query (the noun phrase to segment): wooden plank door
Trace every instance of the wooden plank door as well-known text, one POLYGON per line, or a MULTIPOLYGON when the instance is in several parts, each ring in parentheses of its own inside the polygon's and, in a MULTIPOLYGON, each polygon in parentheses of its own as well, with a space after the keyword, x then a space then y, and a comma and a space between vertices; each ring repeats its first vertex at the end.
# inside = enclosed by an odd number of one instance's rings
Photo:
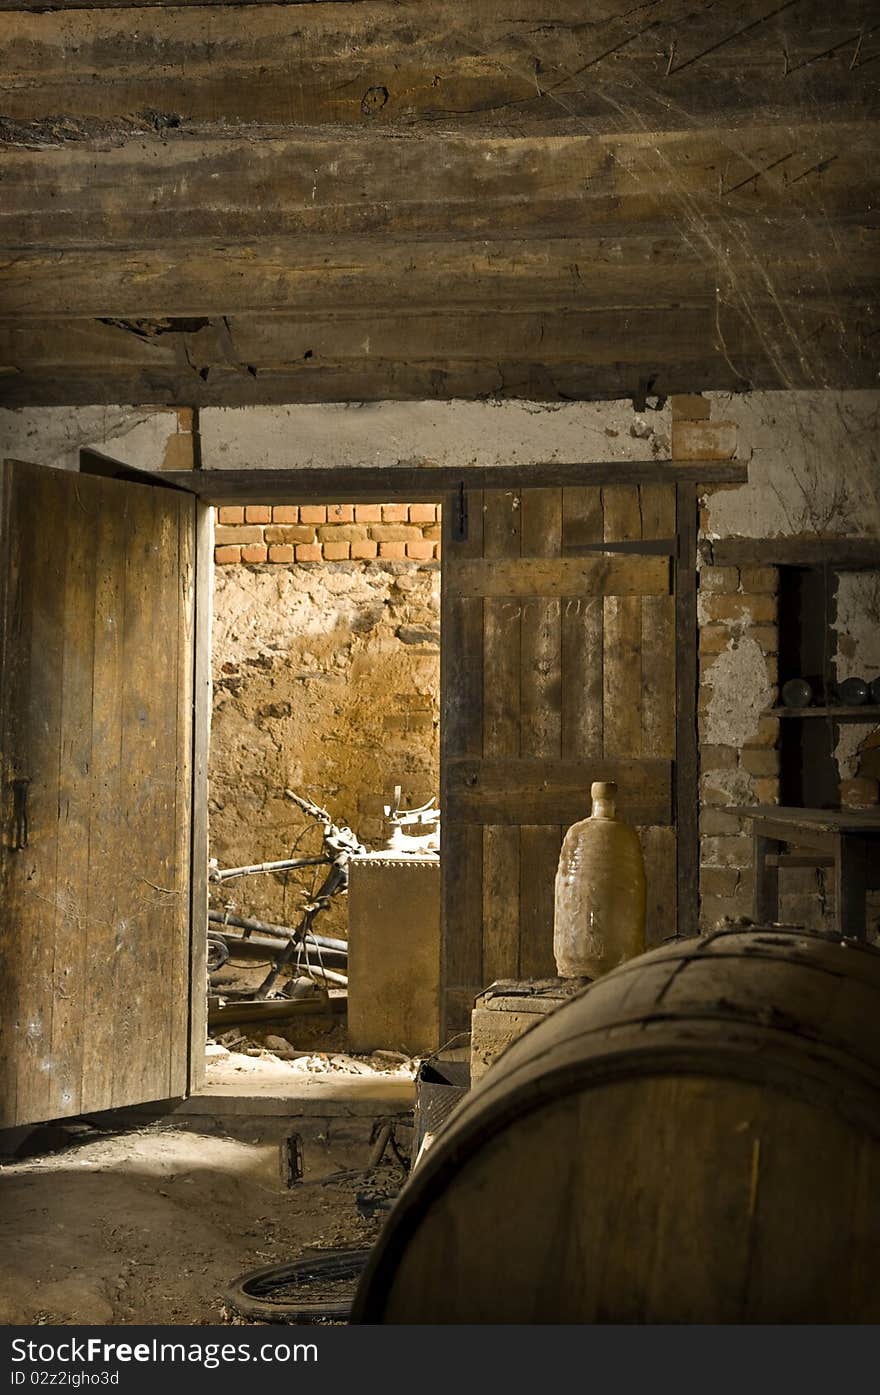
POLYGON ((190 1082, 190 1049, 203 1055, 196 1005, 205 998, 199 935, 191 936, 194 587, 197 501, 187 493, 6 461, 0 475, 2 551, 2 650, 0 654, 0 943, 3 947, 0 974, 0 1124, 5 1127, 185 1095, 190 1082))
POLYGON ((672 823, 676 720, 676 647, 674 585, 676 490, 671 484, 488 491, 450 498, 444 507, 442 723, 444 1025, 448 1033, 466 1027, 474 994, 495 979, 553 977, 553 886, 562 836, 569 825, 589 813, 592 780, 616 780, 621 814, 640 828, 648 883, 648 943, 656 943, 676 929, 676 844, 672 823))

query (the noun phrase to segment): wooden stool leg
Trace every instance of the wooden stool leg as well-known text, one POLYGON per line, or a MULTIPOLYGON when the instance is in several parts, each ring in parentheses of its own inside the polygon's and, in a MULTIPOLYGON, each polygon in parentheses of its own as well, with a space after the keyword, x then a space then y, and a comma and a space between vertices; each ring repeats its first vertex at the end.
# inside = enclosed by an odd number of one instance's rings
POLYGON ((866 935, 866 897, 868 846, 863 839, 840 834, 835 840, 835 866, 836 876, 835 899, 835 927, 841 935, 864 940, 866 935))
POLYGON ((778 867, 767 863, 767 855, 771 852, 777 852, 781 845, 776 841, 756 832, 753 839, 754 855, 754 917, 757 924, 769 925, 779 920, 778 867))

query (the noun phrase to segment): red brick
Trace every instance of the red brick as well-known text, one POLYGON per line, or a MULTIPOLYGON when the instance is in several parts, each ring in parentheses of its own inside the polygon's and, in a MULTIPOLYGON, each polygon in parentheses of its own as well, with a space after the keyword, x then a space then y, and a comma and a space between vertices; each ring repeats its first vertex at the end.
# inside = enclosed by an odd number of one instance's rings
POLYGON ((242 562, 250 564, 258 564, 267 561, 267 547, 263 544, 251 544, 241 548, 241 558, 242 562))
POLYGON ((779 583, 779 572, 777 568, 770 566, 743 568, 741 573, 743 590, 747 592, 757 593, 774 594, 778 591, 779 583))
POLYGON ((735 456, 737 441, 737 430, 734 422, 678 421, 672 420, 672 458, 680 460, 730 460, 735 456))
POLYGON ((350 523, 354 522, 354 509, 353 505, 336 504, 327 507, 327 517, 328 523, 350 523))
POLYGON ((738 567, 727 567, 705 566, 699 571, 699 586, 702 591, 720 592, 730 594, 738 591, 740 575, 738 567))
POLYGON ((337 561, 348 560, 350 556, 350 543, 342 541, 337 542, 323 542, 323 555, 325 560, 330 561, 337 561))
POLYGON ((702 654, 716 654, 724 651, 729 647, 731 635, 727 626, 719 624, 708 624, 700 627, 699 636, 699 647, 702 654))
POLYGON ((392 523, 406 523, 408 514, 408 506, 405 504, 394 503, 392 504, 382 504, 381 509, 383 522, 392 523))
POLYGON ((239 546, 226 545, 216 546, 214 552, 214 560, 216 564, 222 565, 226 565, 234 563, 239 563, 241 559, 241 550, 239 546))
POLYGON ((379 543, 379 557, 389 560, 405 560, 405 545, 403 542, 391 541, 379 543))
POLYGON ((429 560, 433 558, 434 548, 434 544, 429 541, 423 541, 406 542, 406 554, 408 558, 415 560, 429 560))
POLYGON ((319 524, 327 522, 327 510, 326 506, 300 506, 300 522, 305 523, 319 524))
POLYGON ((369 534, 367 526, 352 524, 337 524, 329 523, 325 526, 321 526, 317 530, 318 540, 324 542, 351 542, 365 540, 369 534))
POLYGON ((378 552, 378 544, 367 539, 366 541, 351 542, 351 558, 354 560, 365 560, 376 559, 378 552))
POLYGON ((265 529, 265 542, 272 544, 289 544, 314 542, 315 538, 315 527, 306 525, 274 525, 265 529))
POLYGON ((693 421, 708 419, 710 415, 711 403, 698 394, 672 395, 670 402, 673 419, 693 421))
POLYGON ((434 555, 438 560, 441 556, 441 542, 437 542, 433 544, 434 550, 434 555))
POLYGON ((234 525, 243 523, 244 519, 244 509, 240 506, 227 506, 218 508, 217 522, 222 525, 234 525))
POLYGON ((409 521, 412 523, 427 524, 433 524, 436 519, 436 504, 414 504, 409 506, 409 521))
POLYGON ((263 531, 261 527, 255 526, 220 526, 215 529, 215 542, 219 544, 226 543, 240 544, 259 543, 263 541, 263 531))
POLYGON ((297 544, 295 550, 296 560, 298 563, 303 562, 320 562, 322 559, 322 550, 320 545, 316 544, 297 544))
POLYGON ((754 779, 753 786, 758 804, 777 804, 779 799, 779 779, 767 778, 754 779))
POLYGON ((736 891, 739 878, 738 869, 731 867, 701 867, 699 880, 700 892, 702 896, 732 896, 736 891))
POLYGON ((767 716, 762 716, 759 721, 757 731, 744 742, 746 748, 771 748, 776 746, 779 738, 779 719, 767 716))
POLYGON ((410 541, 414 542, 422 540, 422 533, 420 529, 414 526, 405 524, 384 524, 372 525, 369 531, 372 539, 379 542, 405 542, 410 541))
POLYGON ((355 505, 355 518, 358 523, 377 523, 381 522, 381 505, 355 505))
POLYGON ((429 540, 440 542, 442 534, 442 529, 440 523, 422 528, 423 537, 429 540))
POLYGON ((245 521, 249 524, 265 524, 271 522, 272 518, 272 511, 271 506, 263 505, 251 505, 245 507, 245 521))
POLYGON ((292 505, 280 505, 272 507, 273 519, 274 523, 289 524, 294 524, 299 522, 299 507, 292 505))
POLYGON ((291 563, 294 559, 294 547, 289 544, 275 544, 268 547, 268 558, 269 562, 278 563, 291 563))
POLYGON ((730 596, 710 593, 701 601, 708 620, 729 622, 753 623, 757 624, 770 622, 776 619, 776 603, 774 598, 769 596, 745 595, 730 596))
POLYGON ((763 777, 772 777, 778 775, 780 766, 780 754, 778 750, 771 748, 751 748, 743 750, 741 757, 742 767, 752 775, 763 777))

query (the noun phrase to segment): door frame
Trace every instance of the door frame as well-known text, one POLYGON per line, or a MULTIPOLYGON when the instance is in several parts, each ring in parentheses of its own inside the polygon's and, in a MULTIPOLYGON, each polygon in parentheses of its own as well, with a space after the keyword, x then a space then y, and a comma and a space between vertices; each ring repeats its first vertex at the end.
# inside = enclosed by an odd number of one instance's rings
MULTIPOLYGON (((214 470, 170 471, 148 476, 153 482, 186 489, 196 495, 209 520, 199 519, 196 582, 196 718, 193 732, 202 743, 193 760, 193 926, 201 906, 207 913, 207 880, 196 876, 196 867, 207 869, 207 745, 210 722, 210 628, 213 558, 211 523, 213 508, 243 504, 324 504, 370 502, 433 502, 454 510, 467 491, 657 483, 676 485, 676 534, 673 560, 676 655, 676 737, 673 820, 676 831, 676 935, 697 935, 699 923, 699 816, 697 564, 699 486, 748 482, 748 468, 742 461, 654 461, 552 462, 505 466, 429 467, 425 466, 288 468, 249 470, 214 470)), ((441 700, 448 648, 441 639, 441 700)), ((441 857, 442 916, 446 905, 446 881, 441 857)), ((200 1020, 194 1001, 190 1021, 200 1020)), ((445 996, 441 950, 441 997, 445 996)), ((145 472, 133 471, 129 476, 143 478, 145 472)))

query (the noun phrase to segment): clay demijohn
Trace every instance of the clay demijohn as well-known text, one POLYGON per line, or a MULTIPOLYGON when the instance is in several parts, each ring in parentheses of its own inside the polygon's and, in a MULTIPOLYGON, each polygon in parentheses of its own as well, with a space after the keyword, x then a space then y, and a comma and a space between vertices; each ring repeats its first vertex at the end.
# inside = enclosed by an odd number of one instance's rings
POLYGON ((561 850, 555 885, 554 950, 559 976, 596 978, 645 950, 645 918, 646 896, 644 866, 639 838, 634 828, 616 817, 615 806, 617 787, 614 783, 596 782, 591 785, 592 816, 573 825, 566 834, 561 850))

